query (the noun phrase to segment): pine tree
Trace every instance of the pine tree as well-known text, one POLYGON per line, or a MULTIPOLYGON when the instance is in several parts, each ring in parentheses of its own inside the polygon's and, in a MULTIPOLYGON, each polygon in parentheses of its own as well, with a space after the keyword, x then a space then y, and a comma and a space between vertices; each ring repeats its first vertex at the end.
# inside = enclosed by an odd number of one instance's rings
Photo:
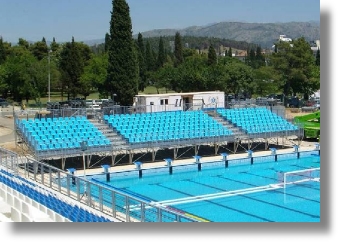
POLYGON ((139 73, 138 69, 138 57, 135 48, 135 44, 132 37, 132 25, 129 11, 129 7, 126 0, 112 0, 112 8, 110 26, 110 31, 111 41, 108 50, 109 60, 105 85, 111 97, 115 94, 118 96, 114 100, 127 107, 133 103, 133 98, 138 92, 138 77, 139 73))
POLYGON ((184 59, 183 56, 183 50, 181 37, 179 32, 176 32, 175 37, 175 48, 174 52, 175 60, 174 62, 175 66, 176 67, 182 63, 184 59))

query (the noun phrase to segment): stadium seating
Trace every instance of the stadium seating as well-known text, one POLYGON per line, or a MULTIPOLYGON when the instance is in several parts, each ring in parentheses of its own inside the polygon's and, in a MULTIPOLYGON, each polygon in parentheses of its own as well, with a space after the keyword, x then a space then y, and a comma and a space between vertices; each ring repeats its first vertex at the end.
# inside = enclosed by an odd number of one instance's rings
POLYGON ((261 107, 259 108, 246 108, 224 109, 218 109, 217 111, 220 115, 233 124, 241 129, 248 134, 261 134, 271 132, 278 132, 291 131, 298 130, 298 127, 289 122, 285 119, 277 115, 266 108, 261 107))
POLYGON ((94 213, 75 203, 73 204, 51 192, 43 188, 38 186, 22 177, 14 175, 4 169, 0 169, 0 184, 2 183, 7 186, 6 191, 3 191, 3 186, 0 187, 1 190, 0 197, 6 196, 6 201, 9 206, 11 206, 12 220, 15 222, 62 222, 66 221, 75 222, 112 222, 112 221, 101 215, 94 213))
POLYGON ((45 118, 38 119, 18 120, 17 125, 19 129, 23 134, 26 139, 27 143, 37 151, 53 151, 69 149, 75 149, 80 148, 80 144, 83 140, 88 142, 89 147, 94 147, 107 146, 111 144, 109 139, 95 126, 84 116, 78 116, 74 117, 45 118))
POLYGON ((202 111, 170 111, 168 112, 142 113, 134 114, 103 115, 106 123, 120 134, 126 138, 129 143, 142 143, 149 142, 170 141, 184 139, 191 139, 227 136, 232 135, 232 131, 228 129, 208 115, 208 114, 202 111))

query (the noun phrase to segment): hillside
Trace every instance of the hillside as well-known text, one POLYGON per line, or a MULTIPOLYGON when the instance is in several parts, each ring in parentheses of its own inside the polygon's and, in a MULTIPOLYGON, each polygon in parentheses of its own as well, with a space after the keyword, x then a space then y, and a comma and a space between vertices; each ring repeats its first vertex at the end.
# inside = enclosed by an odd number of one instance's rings
POLYGON ((159 29, 142 32, 143 38, 163 36, 174 36, 177 31, 183 36, 212 37, 240 41, 244 41, 250 43, 257 44, 264 48, 272 46, 274 42, 278 39, 279 35, 284 34, 293 39, 303 37, 308 41, 320 40, 320 24, 315 22, 300 22, 278 23, 252 23, 230 22, 221 22, 219 23, 213 24, 206 26, 193 26, 182 29, 159 29))

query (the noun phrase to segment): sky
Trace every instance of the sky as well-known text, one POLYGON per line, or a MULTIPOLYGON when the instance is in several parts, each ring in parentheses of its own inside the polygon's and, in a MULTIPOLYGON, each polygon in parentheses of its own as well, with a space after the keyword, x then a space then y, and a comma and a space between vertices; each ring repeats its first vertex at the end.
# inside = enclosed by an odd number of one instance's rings
MULTIPOLYGON (((156 29, 171 28, 180 29, 195 25, 202 26, 213 23, 228 21, 258 23, 302 21, 320 21, 320 0, 127 0, 130 10, 133 34, 156 29)), ((112 7, 112 0, 0 0, 0 34, 4 41, 16 43, 20 37, 30 41, 40 41, 44 36, 47 41, 51 41, 55 37, 57 42, 71 41, 73 35, 77 42, 104 38, 109 29, 112 7)))

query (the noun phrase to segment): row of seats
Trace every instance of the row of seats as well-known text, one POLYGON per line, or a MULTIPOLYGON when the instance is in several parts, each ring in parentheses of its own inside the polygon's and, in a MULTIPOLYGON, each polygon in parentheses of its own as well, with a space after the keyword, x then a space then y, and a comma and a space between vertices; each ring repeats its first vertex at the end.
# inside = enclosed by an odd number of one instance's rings
POLYGON ((86 141, 89 147, 98 147, 111 145, 110 140, 95 126, 87 119, 83 116, 79 116, 75 117, 67 117, 51 118, 20 120, 16 121, 18 127, 26 138, 29 145, 33 147, 37 151, 48 151, 70 149, 76 149, 80 148, 80 144, 82 141, 86 141))
POLYGON ((258 108, 253 108, 231 109, 220 109, 216 111, 224 118, 243 130, 249 134, 258 134, 272 132, 293 131, 298 130, 298 127, 289 122, 285 119, 265 108, 262 107, 258 108))
POLYGON ((232 131, 228 129, 207 114, 202 111, 175 111, 171 112, 145 113, 137 115, 122 114, 120 115, 105 115, 104 119, 106 123, 120 134, 125 137, 129 143, 141 143, 148 142, 167 141, 185 139, 189 139, 206 138, 220 136, 228 136, 232 135, 232 131))
POLYGON ((51 209, 62 216, 73 222, 113 222, 102 215, 96 214, 76 204, 72 204, 67 202, 61 199, 54 194, 40 187, 34 185, 30 182, 26 182, 25 178, 20 178, 7 171, 0 169, 0 183, 3 183, 7 186, 30 198, 49 209, 51 209))

